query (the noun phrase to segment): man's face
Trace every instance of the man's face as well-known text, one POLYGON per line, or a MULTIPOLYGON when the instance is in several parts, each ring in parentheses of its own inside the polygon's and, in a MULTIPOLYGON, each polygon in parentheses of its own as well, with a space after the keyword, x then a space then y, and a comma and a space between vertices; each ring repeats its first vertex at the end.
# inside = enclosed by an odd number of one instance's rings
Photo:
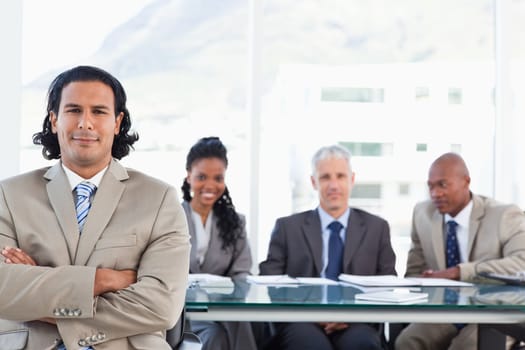
POLYGON ((470 189, 469 191, 470 178, 458 170, 457 166, 448 162, 434 163, 429 172, 429 177, 427 183, 431 200, 441 214, 448 214, 454 217, 467 205, 470 200, 470 189))
POLYGON ((313 187, 318 191, 320 201, 320 205, 324 210, 335 218, 338 218, 348 208, 348 202, 354 182, 354 172, 350 173, 348 161, 341 158, 328 158, 318 162, 316 172, 311 178, 313 187))
POLYGON ((70 83, 63 88, 58 114, 51 112, 50 117, 53 132, 57 134, 61 155, 62 162, 69 168, 82 176, 89 178, 107 166, 111 159, 111 151, 114 137, 118 134, 123 113, 115 117, 114 96, 112 89, 104 83, 97 81, 80 81, 70 83))

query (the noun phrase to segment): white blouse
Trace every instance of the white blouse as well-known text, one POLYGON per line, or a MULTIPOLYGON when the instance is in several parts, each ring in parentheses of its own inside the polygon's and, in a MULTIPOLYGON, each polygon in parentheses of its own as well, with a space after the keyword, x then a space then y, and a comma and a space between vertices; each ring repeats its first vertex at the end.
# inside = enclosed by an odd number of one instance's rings
POLYGON ((199 264, 202 264, 208 249, 211 234, 212 220, 213 213, 211 211, 207 217, 205 225, 203 225, 202 220, 200 215, 191 209, 193 222, 194 222, 196 239, 196 253, 199 264))

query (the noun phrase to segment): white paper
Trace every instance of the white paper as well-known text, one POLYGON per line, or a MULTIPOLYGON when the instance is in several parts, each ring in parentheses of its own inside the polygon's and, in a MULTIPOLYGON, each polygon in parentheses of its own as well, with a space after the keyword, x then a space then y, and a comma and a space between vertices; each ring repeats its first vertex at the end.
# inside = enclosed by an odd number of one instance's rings
POLYGON ((445 286, 464 287, 473 286, 472 283, 441 278, 434 278, 414 277, 404 278, 393 275, 373 275, 369 276, 359 275, 342 274, 338 276, 340 280, 352 284, 371 287, 385 287, 389 286, 393 287, 404 286, 440 286, 447 287, 445 286))
POLYGON ((422 302, 426 301, 428 297, 428 293, 420 293, 397 291, 380 291, 378 292, 373 292, 356 294, 355 297, 356 301, 364 301, 384 303, 394 303, 396 304, 400 303, 404 304, 409 303, 415 303, 422 302))
POLYGON ((338 285, 340 284, 336 281, 330 279, 318 277, 297 277, 298 282, 302 284, 315 285, 338 285))
POLYGON ((427 278, 423 277, 419 278, 410 277, 408 279, 418 283, 421 286, 441 286, 445 287, 447 286, 464 287, 473 286, 473 284, 471 283, 460 281, 453 280, 449 279, 439 278, 427 278))
POLYGON ((389 286, 393 287, 404 286, 418 286, 422 285, 419 282, 395 276, 395 275, 370 275, 365 276, 363 275, 359 275, 341 274, 339 276, 339 280, 350 283, 364 286, 385 287, 389 286))
POLYGON ((188 282, 190 286, 195 285, 202 287, 211 288, 215 287, 220 288, 230 288, 234 286, 234 284, 230 277, 211 274, 203 273, 198 273, 196 274, 189 274, 188 282))
POLYGON ((287 275, 269 275, 257 276, 249 275, 251 276, 247 276, 247 281, 251 283, 271 285, 294 284, 299 284, 298 280, 287 275))

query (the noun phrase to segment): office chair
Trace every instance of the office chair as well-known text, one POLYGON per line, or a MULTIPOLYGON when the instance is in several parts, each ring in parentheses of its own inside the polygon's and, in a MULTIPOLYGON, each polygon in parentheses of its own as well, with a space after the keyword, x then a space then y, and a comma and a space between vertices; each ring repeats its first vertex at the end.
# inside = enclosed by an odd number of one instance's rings
POLYGON ((200 340, 197 335, 191 332, 185 330, 185 310, 184 308, 179 319, 173 328, 167 330, 166 335, 166 339, 169 344, 173 350, 202 350, 202 344, 200 340))
POLYGON ((479 324, 477 329, 482 329, 484 330, 483 334, 478 334, 478 343, 483 344, 482 349, 505 349, 506 336, 510 336, 516 340, 516 344, 510 349, 524 349, 523 341, 525 343, 525 324, 521 323, 522 324, 479 324))

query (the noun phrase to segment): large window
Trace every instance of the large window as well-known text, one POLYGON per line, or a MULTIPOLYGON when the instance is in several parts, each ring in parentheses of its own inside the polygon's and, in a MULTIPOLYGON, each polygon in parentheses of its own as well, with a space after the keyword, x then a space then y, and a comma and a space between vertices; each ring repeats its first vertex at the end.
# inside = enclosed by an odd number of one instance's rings
POLYGON ((441 153, 457 150, 459 144, 474 177, 473 190, 490 195, 492 190, 492 175, 485 170, 491 168, 494 131, 494 108, 491 92, 495 84, 494 75, 493 7, 491 1, 354 1, 265 1, 262 45, 264 49, 265 97, 262 107, 262 139, 261 194, 261 225, 259 254, 264 254, 275 217, 314 207, 318 202, 309 182, 309 159, 317 148, 325 144, 341 143, 353 151, 353 168, 356 173, 355 195, 349 202, 386 218, 390 223, 398 260, 397 271, 403 272, 409 240, 411 210, 416 202, 427 198, 426 175, 431 161, 441 153), (399 182, 411 189, 400 196, 399 182))
MULTIPOLYGON (((226 180, 238 209, 259 225, 249 232, 254 248, 255 264, 265 257, 271 229, 277 217, 314 207, 318 201, 310 183, 310 156, 322 145, 338 143, 351 149, 356 180, 355 196, 349 202, 388 219, 398 259, 398 272, 404 272, 413 204, 426 198, 426 174, 432 159, 450 150, 462 153, 471 171, 473 192, 494 196, 496 185, 507 183, 495 176, 503 154, 517 164, 515 173, 525 178, 525 156, 521 142, 510 157, 506 144, 497 146, 502 137, 496 116, 505 120, 507 130, 523 130, 523 102, 517 97, 525 91, 524 47, 519 35, 525 10, 525 0, 498 0, 388 1, 335 0, 167 1, 142 0, 73 2, 65 0, 24 0, 23 29, 23 97, 21 135, 21 170, 26 170, 45 163, 30 137, 40 127, 44 114, 45 89, 58 72, 77 64, 98 65, 117 75, 127 90, 134 124, 141 137, 133 154, 124 160, 125 164, 147 172, 179 187, 184 175, 185 152, 200 136, 219 135, 229 148, 230 164, 226 180), (510 75, 497 69, 500 46, 495 44, 495 32, 502 15, 511 24, 507 47, 512 47, 511 55, 506 56, 513 79, 502 85, 499 79, 510 75), (513 126, 508 129, 508 115, 495 108, 500 87, 514 89, 512 104, 513 126), (255 96, 262 102, 255 107, 261 123, 254 136, 251 132, 248 104, 255 96), (259 179, 256 203, 249 193, 254 174, 259 179), (255 89, 248 73, 250 66, 260 69, 255 89), (251 136, 258 140, 258 153, 251 152, 251 136), (495 4, 505 4, 508 13, 500 15, 495 4), (256 35, 251 34, 251 18, 257 18, 256 35), (256 58, 250 57, 250 47, 255 47, 256 58), (260 167, 252 167, 254 154, 260 167)), ((518 205, 525 196, 525 188, 515 177, 513 199, 518 205)))

